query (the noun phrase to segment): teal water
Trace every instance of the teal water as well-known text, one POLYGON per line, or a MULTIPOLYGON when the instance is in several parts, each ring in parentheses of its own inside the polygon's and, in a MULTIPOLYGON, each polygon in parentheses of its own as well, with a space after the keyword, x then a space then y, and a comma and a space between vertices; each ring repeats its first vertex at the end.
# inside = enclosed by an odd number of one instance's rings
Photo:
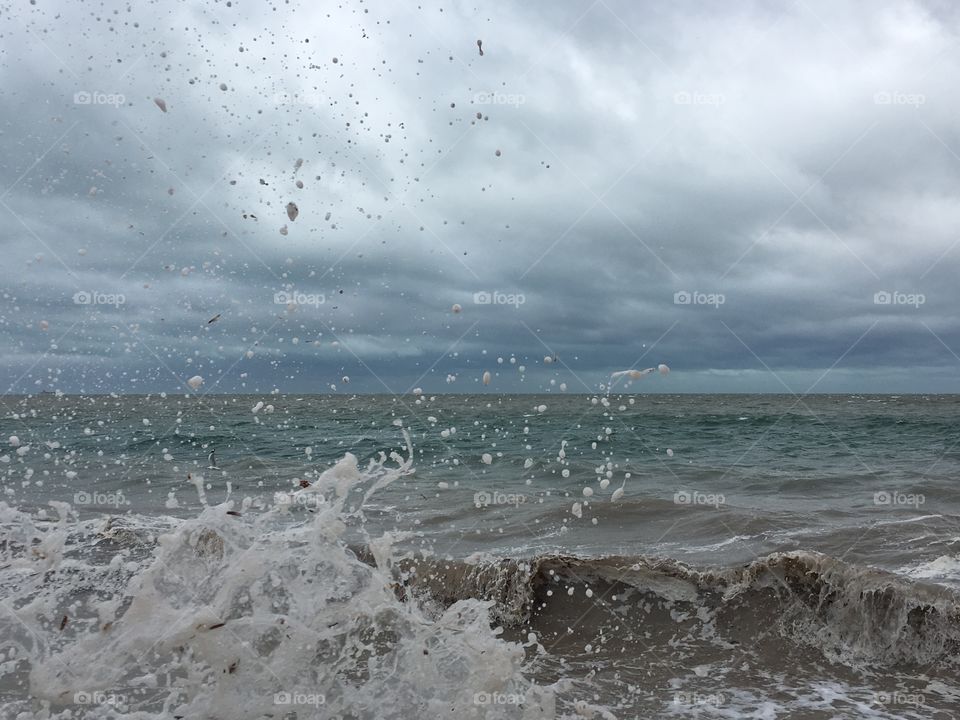
POLYGON ((21 447, 4 449, 3 490, 8 502, 38 508, 55 499, 71 503, 79 513, 191 516, 200 504, 190 477, 202 476, 211 499, 225 498, 228 482, 235 498, 251 497, 270 503, 274 491, 288 491, 351 452, 362 462, 403 447, 401 426, 412 434, 415 472, 380 495, 367 514, 385 527, 413 530, 443 550, 459 556, 480 550, 516 555, 548 551, 647 553, 722 563, 745 561, 774 550, 815 550, 888 568, 922 573, 931 561, 947 567, 960 549, 960 437, 958 396, 701 396, 467 395, 421 396, 42 396, 6 398, 0 437, 19 436, 21 447), (216 469, 209 469, 209 451, 215 450, 216 469), (624 491, 616 503, 610 497, 619 487, 624 491))
POLYGON ((608 717, 952 717, 960 697, 960 499, 956 429, 960 398, 952 396, 436 396, 40 396, 3 398, 0 461, 0 712, 15 717, 318 717, 573 718, 599 706, 608 717), (287 714, 289 694, 314 704, 287 714), (389 470, 376 461, 397 451, 389 470), (367 495, 383 476, 391 482, 367 495))

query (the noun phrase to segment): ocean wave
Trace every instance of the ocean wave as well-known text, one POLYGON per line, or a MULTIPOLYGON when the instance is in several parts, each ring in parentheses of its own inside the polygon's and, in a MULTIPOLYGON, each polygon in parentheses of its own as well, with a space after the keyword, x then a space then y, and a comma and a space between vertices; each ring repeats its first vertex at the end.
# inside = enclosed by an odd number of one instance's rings
POLYGON ((715 618, 717 633, 722 637, 726 628, 737 642, 751 641, 750 631, 744 639, 742 627, 753 627, 757 636, 773 626, 785 641, 814 648, 831 660, 851 666, 893 667, 899 665, 956 665, 960 648, 960 594, 948 588, 920 583, 888 572, 850 564, 823 554, 801 551, 772 554, 741 567, 698 569, 671 559, 647 557, 579 557, 559 554, 540 556, 527 560, 476 558, 471 561, 409 561, 398 569, 403 584, 411 591, 446 606, 468 597, 492 602, 491 614, 493 622, 518 627, 535 623, 550 626, 551 616, 564 619, 570 615, 564 601, 581 603, 566 592, 550 592, 574 585, 589 585, 595 598, 634 596, 637 602, 657 601, 715 618))
POLYGON ((487 602, 465 598, 434 614, 404 600, 391 576, 394 534, 365 539, 369 562, 361 562, 342 540, 349 525, 362 520, 353 498, 361 505, 410 468, 410 459, 394 454, 397 465, 385 465, 385 455, 362 470, 349 452, 297 495, 303 503, 278 502, 264 511, 245 503, 205 504, 201 514, 189 519, 125 517, 114 520, 77 521, 68 504, 53 501, 53 511, 37 516, 0 503, 0 594, 8 611, 0 615, 0 717, 126 718, 131 719, 309 717, 313 718, 510 717, 521 702, 527 717, 555 718, 555 693, 524 677, 524 646, 502 639, 490 628, 487 602), (314 513, 291 513, 291 506, 310 503, 314 513), (516 700, 502 705, 479 701, 492 697, 516 700))

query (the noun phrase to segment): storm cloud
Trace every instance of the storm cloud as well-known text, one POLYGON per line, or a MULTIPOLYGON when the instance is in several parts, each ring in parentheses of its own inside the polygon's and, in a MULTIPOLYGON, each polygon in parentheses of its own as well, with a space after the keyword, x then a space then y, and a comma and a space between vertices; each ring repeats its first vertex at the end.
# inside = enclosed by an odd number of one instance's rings
POLYGON ((204 376, 203 392, 453 392, 596 391, 613 370, 667 363, 675 372, 644 379, 630 389, 647 392, 959 392, 960 336, 957 323, 960 165, 957 12, 944 3, 685 3, 577 2, 548 4, 227 2, 93 4, 40 1, 0 4, 0 289, 0 389, 9 392, 186 392, 189 376, 204 376), (479 384, 485 369, 495 374, 489 387, 479 384))

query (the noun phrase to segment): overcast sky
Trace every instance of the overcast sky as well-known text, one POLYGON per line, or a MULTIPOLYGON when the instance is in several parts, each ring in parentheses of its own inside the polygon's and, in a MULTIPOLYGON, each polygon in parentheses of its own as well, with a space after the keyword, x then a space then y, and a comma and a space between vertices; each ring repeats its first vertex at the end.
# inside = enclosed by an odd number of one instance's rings
POLYGON ((595 391, 613 370, 667 363, 674 372, 645 378, 629 389, 650 392, 959 392, 960 126, 958 11, 948 2, 837 3, 830 1, 716 3, 591 1, 544 3, 215 1, 139 3, 19 0, 0 4, 0 392, 185 392, 188 377, 203 376, 202 392, 404 392, 419 386, 428 392, 595 391))

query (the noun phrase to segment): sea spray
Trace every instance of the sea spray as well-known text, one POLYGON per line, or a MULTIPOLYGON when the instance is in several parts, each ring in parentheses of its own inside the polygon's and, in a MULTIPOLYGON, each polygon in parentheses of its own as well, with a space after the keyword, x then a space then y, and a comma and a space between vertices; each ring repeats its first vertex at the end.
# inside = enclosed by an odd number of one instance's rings
POLYGON ((54 503, 60 517, 55 523, 37 523, 28 515, 2 504, 0 511, 5 537, 0 577, 8 611, 0 617, 4 717, 134 718, 397 717, 553 718, 556 714, 554 692, 534 686, 523 674, 525 652, 521 644, 504 641, 490 625, 488 600, 461 599, 433 615, 397 589, 392 544, 400 535, 366 539, 374 562, 363 562, 342 540, 348 526, 363 530, 363 503, 410 468, 410 441, 407 458, 382 455, 361 471, 350 453, 298 494, 315 498, 311 511, 297 512, 300 502, 238 512, 233 501, 204 506, 198 517, 181 521, 166 518, 161 532, 135 532, 127 545, 96 533, 95 521, 69 522, 70 506, 54 503))

